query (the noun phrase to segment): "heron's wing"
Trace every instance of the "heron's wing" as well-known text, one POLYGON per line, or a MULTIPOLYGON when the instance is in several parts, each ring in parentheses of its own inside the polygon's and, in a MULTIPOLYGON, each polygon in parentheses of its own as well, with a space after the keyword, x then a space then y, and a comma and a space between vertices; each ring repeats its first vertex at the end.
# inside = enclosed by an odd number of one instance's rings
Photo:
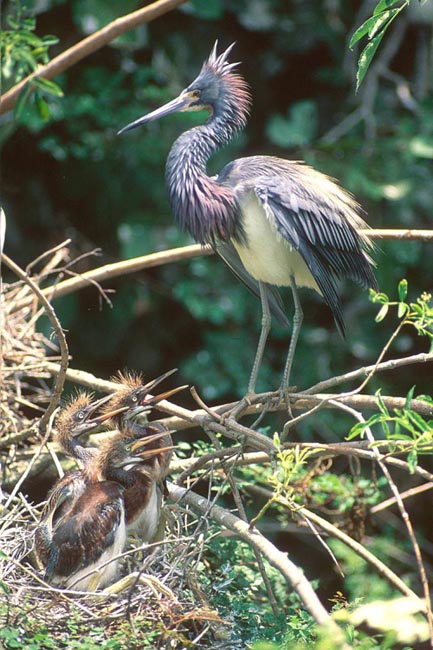
POLYGON ((272 176, 262 175, 255 179, 252 188, 263 207, 268 218, 274 225, 277 231, 304 259, 334 317, 338 328, 343 334, 344 328, 337 289, 338 279, 349 278, 365 288, 378 288, 368 251, 372 246, 367 237, 359 234, 358 228, 367 227, 357 212, 358 206, 350 196, 324 175, 303 165, 282 161, 282 165, 272 176))
MULTIPOLYGON (((223 260, 240 281, 256 296, 260 298, 260 292, 258 283, 247 271, 242 263, 240 258, 235 248, 231 242, 218 242, 213 247, 215 251, 223 260)), ((288 327, 289 325, 287 317, 284 311, 284 305, 277 289, 270 285, 266 284, 267 295, 271 312, 282 327, 288 327)))
POLYGON ((89 567, 100 559, 102 555, 113 543, 118 530, 124 516, 122 490, 120 486, 114 483, 104 482, 88 486, 82 497, 78 499, 73 510, 63 518, 54 533, 50 551, 50 559, 47 566, 45 575, 48 581, 53 574, 66 579, 81 569, 89 567))

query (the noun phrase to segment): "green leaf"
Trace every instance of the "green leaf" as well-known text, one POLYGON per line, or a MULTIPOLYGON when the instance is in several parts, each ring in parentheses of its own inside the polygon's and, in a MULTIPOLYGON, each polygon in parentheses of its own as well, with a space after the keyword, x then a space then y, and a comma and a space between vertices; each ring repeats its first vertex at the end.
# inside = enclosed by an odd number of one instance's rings
POLYGON ((27 83, 22 90, 19 95, 16 103, 14 111, 15 117, 18 121, 22 116, 27 100, 31 91, 29 83, 27 83))
POLYGON ((389 305, 388 304, 384 304, 379 311, 375 318, 375 322, 380 322, 385 318, 387 314, 389 309, 389 305))
POLYGON ((409 307, 406 303, 402 302, 398 304, 398 316, 399 318, 403 318, 409 311, 409 307))
POLYGON ((55 83, 42 77, 36 77, 32 79, 32 83, 44 91, 51 95, 59 97, 63 97, 64 95, 63 90, 55 83))
POLYGON ((370 43, 369 42, 360 55, 358 62, 357 80, 356 87, 356 92, 357 92, 364 78, 373 58, 376 51, 385 33, 385 28, 380 33, 375 36, 370 43))
POLYGON ((384 32, 388 27, 387 23, 391 21, 395 14, 399 12, 399 9, 395 9, 390 11, 385 11, 373 17, 375 19, 375 23, 369 31, 369 39, 373 39, 383 28, 384 32))
POLYGON ((380 0, 380 1, 376 6, 374 10, 373 15, 376 15, 381 12, 391 7, 401 0, 380 0))
POLYGON ((353 34, 349 43, 349 48, 352 49, 357 42, 366 35, 367 35, 374 24, 376 23, 377 19, 376 17, 372 16, 363 23, 353 34))
POLYGON ((380 390, 376 390, 375 396, 377 399, 378 405, 381 412, 383 414, 387 417, 390 417, 390 413, 383 400, 380 390))
POLYGON ((376 292, 372 289, 370 289, 370 295, 369 293, 370 300, 374 303, 384 304, 389 302, 389 297, 386 293, 376 292))
POLYGON ((266 134, 270 141, 278 146, 283 147, 302 146, 310 143, 315 139, 317 132, 317 109, 315 103, 309 100, 303 100, 293 104, 289 109, 287 118, 278 114, 271 115, 266 126, 266 134))
POLYGON ((44 98, 38 93, 37 94, 35 100, 37 109, 42 120, 46 122, 50 119, 51 113, 48 105, 44 98))
POLYGON ((57 37, 53 35, 44 35, 41 40, 44 46, 48 47, 52 45, 54 45, 58 43, 60 39, 57 37))
POLYGON ((418 460, 418 456, 417 451, 414 447, 408 454, 407 457, 407 461, 410 473, 414 474, 417 464, 418 460))
POLYGON ((416 427, 418 427, 421 434, 425 433, 428 428, 426 423, 423 417, 419 414, 414 411, 410 410, 407 413, 407 417, 414 423, 416 427))
POLYGON ((411 404, 412 398, 413 400, 413 396, 415 389, 415 384, 409 391, 407 394, 404 407, 405 409, 409 409, 411 404))
POLYGON ((407 297, 408 283, 406 279, 402 279, 399 283, 398 287, 398 291, 399 299, 403 302, 406 298, 407 297))
POLYGON ((423 135, 413 137, 409 142, 407 148, 410 153, 419 158, 428 159, 433 159, 433 141, 431 137, 427 137, 423 135))

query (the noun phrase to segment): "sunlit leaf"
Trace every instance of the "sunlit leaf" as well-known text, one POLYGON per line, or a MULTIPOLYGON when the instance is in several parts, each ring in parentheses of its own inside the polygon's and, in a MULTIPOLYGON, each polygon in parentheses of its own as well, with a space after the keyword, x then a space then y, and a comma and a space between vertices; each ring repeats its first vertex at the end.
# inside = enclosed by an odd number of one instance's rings
POLYGON ((418 461, 418 454, 416 448, 412 448, 408 454, 407 457, 407 461, 410 473, 414 473, 416 469, 418 461))
POLYGON ((388 304, 384 304, 379 311, 375 318, 376 323, 377 322, 380 322, 385 318, 387 314, 389 309, 389 305, 388 304))
POLYGON ((369 42, 362 52, 359 58, 358 63, 356 90, 357 92, 364 78, 373 58, 376 51, 385 33, 385 30, 383 30, 369 42))
POLYGON ((399 283, 398 288, 399 301, 403 301, 407 298, 408 283, 406 279, 402 279, 399 283))
POLYGON ((428 137, 419 135, 411 139, 408 144, 408 150, 415 156, 421 158, 429 159, 433 159, 433 139, 428 137))
POLYGON ((349 43, 349 49, 353 49, 354 46, 358 41, 369 33, 371 28, 376 24, 377 20, 376 16, 372 16, 363 23, 353 34, 349 43))
POLYGON ((390 8, 398 2, 400 2, 400 0, 380 0, 380 1, 376 6, 374 10, 373 15, 376 15, 381 12, 385 10, 390 8))
POLYGON ((408 409, 410 408, 411 401, 412 401, 415 388, 415 384, 409 391, 407 394, 405 404, 405 408, 408 409))

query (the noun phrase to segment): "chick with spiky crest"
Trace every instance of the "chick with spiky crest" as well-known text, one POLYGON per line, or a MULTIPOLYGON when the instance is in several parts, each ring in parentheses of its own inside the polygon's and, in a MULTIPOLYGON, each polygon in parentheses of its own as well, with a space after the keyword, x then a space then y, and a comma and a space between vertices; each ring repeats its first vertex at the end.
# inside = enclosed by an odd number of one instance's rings
POLYGON ((112 419, 112 423, 121 429, 123 421, 131 420, 141 415, 149 413, 158 403, 184 389, 186 386, 177 387, 156 395, 152 394, 153 389, 163 381, 177 371, 177 369, 173 369, 144 384, 144 382, 142 374, 128 371, 118 373, 112 380, 122 386, 112 395, 107 403, 101 409, 102 413, 111 411, 114 409, 120 409, 119 416, 112 419))
POLYGON ((99 453, 98 448, 86 448, 78 443, 78 437, 93 432, 99 428, 106 422, 119 415, 119 410, 107 410, 98 416, 92 417, 100 406, 106 402, 106 398, 93 401, 93 395, 81 391, 71 399, 60 412, 56 420, 56 431, 55 438, 66 452, 74 456, 77 461, 82 465, 81 469, 69 471, 55 483, 49 493, 43 510, 40 524, 35 533, 35 550, 37 559, 42 566, 46 566, 48 561, 49 541, 56 527, 71 510, 88 485, 92 480, 93 465, 99 453))
MULTIPOLYGON (((87 448, 80 444, 79 438, 84 435, 87 435, 99 428, 108 418, 103 415, 102 419, 96 417, 92 419, 92 417, 101 406, 106 403, 109 398, 104 397, 95 401, 93 393, 83 391, 78 391, 63 407, 56 418, 54 440, 58 442, 64 451, 75 458, 81 464, 85 464, 98 453, 98 448, 87 448)), ((104 413, 107 413, 109 409, 105 409, 104 413)))
POLYGON ((185 388, 185 386, 177 387, 156 395, 150 393, 156 386, 176 371, 171 370, 144 385, 142 375, 134 373, 119 373, 115 379, 118 383, 122 384, 122 388, 113 394, 109 402, 102 408, 102 412, 115 409, 119 413, 111 419, 111 423, 122 432, 130 431, 138 438, 156 433, 161 435, 155 437, 151 447, 156 453, 146 464, 153 467, 153 473, 157 481, 162 482, 167 476, 172 455, 171 447, 172 443, 170 432, 161 423, 152 423, 147 426, 139 426, 133 421, 140 415, 149 413, 161 401, 170 397, 185 388))
POLYGON ((349 278, 364 288, 378 288, 369 254, 372 248, 371 239, 358 231, 367 227, 359 213, 359 207, 353 198, 328 177, 302 163, 269 156, 255 156, 238 159, 226 165, 218 176, 210 178, 205 168, 211 155, 245 126, 251 102, 247 84, 234 69, 239 64, 227 62, 233 45, 218 56, 216 43, 198 76, 177 98, 126 126, 119 134, 174 112, 206 109, 210 116, 205 124, 192 128, 177 139, 168 156, 166 167, 166 183, 171 204, 176 220, 197 242, 210 244, 240 280, 262 300, 262 329, 248 386, 248 394, 254 394, 258 373, 271 324, 271 313, 285 327, 288 323, 277 287, 291 286, 295 307, 292 335, 280 390, 287 395, 292 363, 303 314, 297 291, 299 286, 312 288, 319 293, 332 313, 338 330, 344 335, 344 325, 338 288, 339 280, 349 278))
MULTIPOLYGON (((152 455, 143 439, 135 440, 133 436, 118 433, 112 440, 106 442, 98 455, 86 467, 87 483, 82 493, 75 501, 72 508, 52 527, 52 517, 48 517, 40 527, 40 537, 45 546, 45 553, 41 557, 45 570, 45 579, 52 584, 85 591, 104 586, 113 580, 118 574, 118 556, 122 551, 126 540, 128 516, 127 505, 130 495, 129 491, 133 489, 138 478, 141 485, 140 496, 145 503, 153 498, 155 483, 151 475, 141 472, 136 476, 134 468, 146 460, 152 455)), ((156 522, 149 534, 158 526, 156 522)), ((156 512, 155 517, 160 515, 156 512)))

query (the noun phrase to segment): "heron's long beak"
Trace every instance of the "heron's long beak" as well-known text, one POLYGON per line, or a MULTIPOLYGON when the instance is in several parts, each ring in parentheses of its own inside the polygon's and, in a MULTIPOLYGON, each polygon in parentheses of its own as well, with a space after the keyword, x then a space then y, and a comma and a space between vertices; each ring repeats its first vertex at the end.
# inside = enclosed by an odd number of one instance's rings
MULTIPOLYGON (((145 449, 152 443, 174 432, 167 429, 162 431, 155 434, 149 435, 143 435, 143 437, 137 440, 131 444, 131 451, 135 454, 139 454, 141 449, 147 450, 145 449)), ((160 449, 156 449, 157 453, 159 453, 160 449)))
POLYGON ((177 387, 164 392, 154 396, 147 394, 142 399, 140 405, 144 407, 149 406, 155 405, 161 401, 167 399, 173 395, 189 387, 186 385, 182 385, 184 386, 177 387))
POLYGON ((120 135, 141 125, 160 118, 169 114, 187 109, 191 102, 191 96, 187 94, 181 93, 179 96, 161 107, 134 121, 118 131, 117 135, 120 135))
MULTIPOLYGON (((128 407, 120 407, 109 412, 88 420, 78 427, 74 428, 74 438, 78 437, 85 433, 89 433, 98 427, 103 423, 113 417, 128 410, 128 407)), ((100 400, 95 407, 92 412, 101 404, 102 400, 100 400)))
MULTIPOLYGON (((143 386, 143 390, 147 391, 145 392, 150 392, 153 388, 159 384, 178 370, 177 368, 174 368, 162 374, 156 378, 152 380, 143 386)), ((127 128, 129 127, 124 127, 127 128)))

